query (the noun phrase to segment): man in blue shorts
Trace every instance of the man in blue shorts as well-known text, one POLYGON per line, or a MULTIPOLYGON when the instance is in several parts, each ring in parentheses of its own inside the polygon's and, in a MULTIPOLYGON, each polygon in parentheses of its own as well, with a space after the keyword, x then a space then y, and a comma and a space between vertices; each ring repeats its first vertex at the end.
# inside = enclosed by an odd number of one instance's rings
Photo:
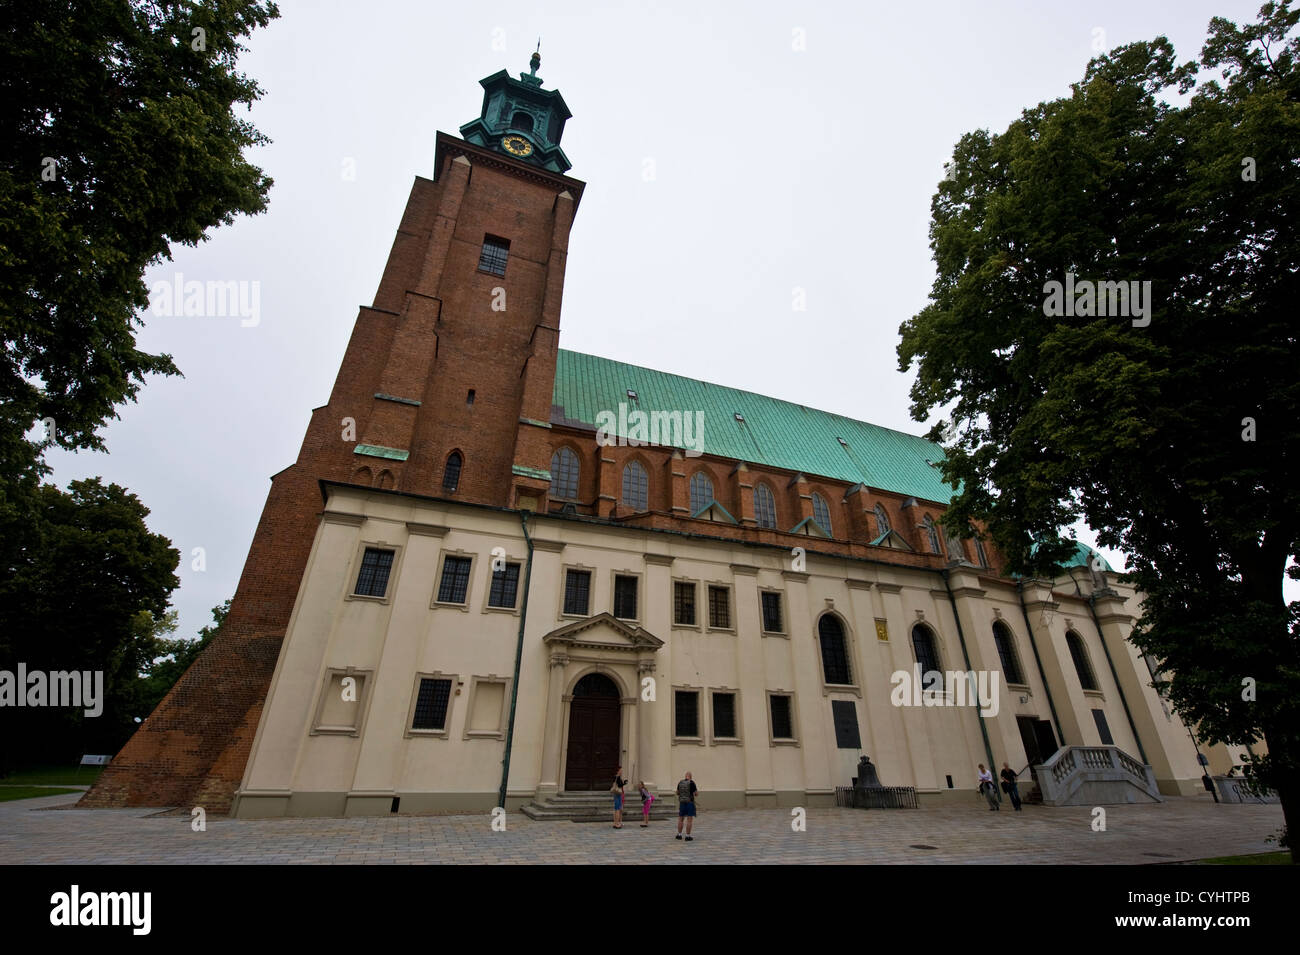
POLYGON ((692 779, 691 772, 686 772, 684 778, 677 784, 676 791, 679 803, 679 815, 676 839, 683 839, 682 829, 685 822, 685 841, 694 841, 691 832, 694 819, 696 815, 696 807, 695 800, 698 788, 692 779))

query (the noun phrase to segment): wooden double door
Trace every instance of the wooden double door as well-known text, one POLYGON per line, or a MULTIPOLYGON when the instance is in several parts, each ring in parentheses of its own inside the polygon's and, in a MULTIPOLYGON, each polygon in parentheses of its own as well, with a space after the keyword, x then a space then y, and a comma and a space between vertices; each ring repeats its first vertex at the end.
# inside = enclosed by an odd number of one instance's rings
POLYGON ((570 791, 607 791, 611 785, 619 764, 621 717, 621 702, 617 686, 609 678, 593 672, 582 678, 574 688, 570 709, 564 789, 570 791))

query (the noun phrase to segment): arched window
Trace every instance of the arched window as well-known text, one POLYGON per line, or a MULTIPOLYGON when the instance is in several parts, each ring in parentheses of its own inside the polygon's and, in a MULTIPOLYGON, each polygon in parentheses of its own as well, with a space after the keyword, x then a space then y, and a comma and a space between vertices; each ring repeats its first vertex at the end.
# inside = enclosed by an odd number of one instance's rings
POLYGON ((887 513, 881 504, 877 504, 874 510, 877 527, 878 536, 886 534, 892 529, 889 520, 887 513))
POLYGON ((825 683, 846 685, 852 683, 847 644, 843 628, 838 618, 828 612, 821 617, 818 626, 825 683))
POLYGON ((929 515, 925 515, 923 519, 923 527, 928 537, 928 542, 931 552, 935 554, 942 554, 938 531, 935 523, 929 515))
POLYGON ((1090 663, 1083 639, 1074 630, 1067 630, 1066 635, 1067 642, 1082 689, 1094 691, 1098 689, 1096 678, 1090 663))
POLYGON ((920 667, 923 684, 923 688, 931 688, 942 691, 943 687, 942 667, 933 633, 925 625, 918 624, 913 627, 912 636, 913 647, 916 660, 920 667), (936 683, 928 683, 925 676, 932 671, 941 674, 936 683))
POLYGON ((814 519, 829 536, 833 536, 833 531, 829 509, 826 500, 818 493, 814 492, 812 496, 813 512, 814 519))
POLYGON ((759 527, 768 528, 776 528, 777 524, 774 497, 772 492, 766 484, 760 483, 755 487, 754 502, 755 518, 759 527))
POLYGON ((689 484, 689 498, 690 514, 694 515, 707 506, 714 500, 714 491, 712 483, 708 476, 702 471, 697 471, 692 477, 689 484))
POLYGON ((623 474, 623 504, 634 511, 641 511, 648 510, 648 476, 644 467, 638 461, 631 461, 625 468, 623 474))
POLYGON ((993 623, 993 633, 996 646, 1002 666, 1005 681, 1009 684, 1023 684, 1024 680, 1015 646, 1014 637, 1010 629, 1006 624, 999 620, 993 623))
POLYGON ((559 499, 570 500, 578 498, 580 467, 577 455, 568 447, 562 447, 553 454, 550 467, 551 475, 551 495, 559 499))
POLYGON ((462 469, 463 458, 459 452, 453 452, 448 458, 445 465, 442 485, 445 490, 452 492, 457 490, 462 469))
POLYGON ((985 569, 989 567, 988 557, 982 542, 973 526, 970 528, 979 566, 985 569))
POLYGON ((526 112, 522 111, 515 111, 510 122, 510 128, 527 133, 531 133, 534 129, 534 121, 532 116, 526 112))

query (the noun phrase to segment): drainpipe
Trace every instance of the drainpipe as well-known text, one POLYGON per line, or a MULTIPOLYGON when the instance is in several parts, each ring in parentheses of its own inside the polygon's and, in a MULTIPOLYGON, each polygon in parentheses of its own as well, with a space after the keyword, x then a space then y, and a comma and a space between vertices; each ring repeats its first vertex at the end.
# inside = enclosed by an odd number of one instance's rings
MULTIPOLYGON (((1117 689, 1126 718, 1144 764, 1149 764, 1139 735, 1123 690, 1119 680, 1117 672, 1105 640, 1095 608, 1095 599, 1096 593, 1095 588, 1087 597, 1091 616, 1105 655, 1112 677, 1117 689)), ((1078 580, 1074 574, 1074 568, 1070 568, 1070 576, 1076 587, 1076 592, 1082 597, 1082 592, 1078 580)))
POLYGON ((503 766, 498 803, 503 809, 505 805, 514 731, 524 635, 527 614, 532 563, 534 550, 532 541, 527 529, 528 510, 520 510, 521 526, 527 548, 524 583, 513 675, 510 708, 503 761, 503 766))
POLYGON ((1067 745, 1060 723, 1036 643, 1033 627, 1029 617, 1023 596, 1024 579, 1020 578, 1018 582, 1018 597, 1037 667, 1049 705, 1052 721, 1061 747, 1067 745))
MULTIPOLYGON (((953 612, 967 673, 967 679, 971 679, 973 673, 955 598, 949 583, 949 573, 947 569, 943 569, 941 573, 953 612)), ((996 766, 982 712, 977 698, 976 712, 991 772, 996 766)))

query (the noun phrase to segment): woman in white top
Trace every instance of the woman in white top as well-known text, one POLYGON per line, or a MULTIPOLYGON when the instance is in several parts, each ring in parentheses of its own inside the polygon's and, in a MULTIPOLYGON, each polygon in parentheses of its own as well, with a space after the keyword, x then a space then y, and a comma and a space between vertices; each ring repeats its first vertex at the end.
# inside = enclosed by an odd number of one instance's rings
POLYGON ((1000 799, 990 771, 985 768, 984 764, 979 764, 979 791, 983 793, 989 804, 990 811, 1000 810, 1000 799))

